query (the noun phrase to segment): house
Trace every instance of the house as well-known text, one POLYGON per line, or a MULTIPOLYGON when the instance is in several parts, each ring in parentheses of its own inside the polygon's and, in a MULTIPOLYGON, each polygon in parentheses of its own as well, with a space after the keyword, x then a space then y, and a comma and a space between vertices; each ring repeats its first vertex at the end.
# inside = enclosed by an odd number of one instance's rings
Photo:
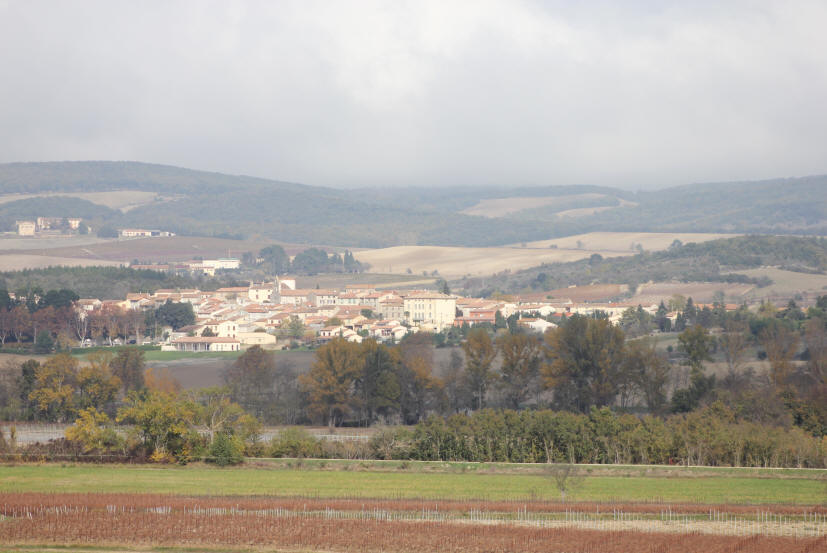
POLYGON ((401 321, 406 319, 405 314, 404 302, 402 298, 397 296, 390 296, 377 301, 377 306, 375 310, 377 314, 385 319, 389 319, 401 321))
POLYGON ((341 336, 345 329, 342 325, 331 325, 323 328, 319 330, 318 335, 318 339, 322 342, 326 342, 331 340, 337 337, 341 336))
POLYGON ((176 339, 171 342, 171 349, 175 351, 198 352, 205 352, 209 351, 216 352, 239 351, 241 344, 239 340, 234 338, 212 337, 203 337, 197 336, 191 337, 187 336, 176 339))
POLYGON ((243 346, 251 346, 256 345, 264 347, 271 346, 275 346, 277 342, 276 336, 263 332, 240 332, 237 337, 243 346))
POLYGON ((124 238, 149 237, 168 237, 175 236, 175 234, 171 232, 154 229, 119 229, 119 235, 124 238))
POLYGON ((496 321, 496 316, 497 310, 489 309, 473 309, 468 310, 467 314, 457 318, 453 321, 453 325, 458 327, 467 324, 471 326, 487 323, 488 324, 494 325, 496 321))
POLYGON ((403 298, 404 309, 408 322, 412 324, 429 323, 438 331, 453 325, 456 314, 456 297, 430 291, 412 292, 403 298))
POLYGON ((296 279, 291 277, 283 276, 285 277, 277 277, 277 287, 279 291, 286 289, 292 290, 296 290, 297 286, 296 285, 296 279))
POLYGON ((314 290, 306 290, 282 289, 279 293, 279 303, 283 305, 301 305, 309 302, 309 298, 313 294, 314 290))
POLYGON ((102 301, 98 299, 94 298, 80 298, 76 303, 78 309, 85 311, 93 311, 100 308, 102 305, 102 301))
POLYGON ((34 221, 17 221, 17 229, 18 235, 23 236, 34 236, 36 231, 36 225, 34 221))
POLYGON ((333 290, 316 289, 311 292, 308 297, 309 302, 316 307, 324 306, 338 305, 338 297, 339 295, 337 291, 333 290))
POLYGON ((235 270, 240 268, 240 260, 235 258, 222 258, 218 259, 205 259, 200 262, 206 268, 210 268, 214 270, 235 270))
POLYGON ((532 331, 540 333, 545 333, 550 328, 556 328, 558 325, 539 318, 522 318, 518 320, 518 325, 532 331))
POLYGON ((256 284, 251 283, 247 295, 250 300, 259 303, 269 302, 272 300, 275 289, 275 284, 269 283, 271 284, 266 283, 256 284))

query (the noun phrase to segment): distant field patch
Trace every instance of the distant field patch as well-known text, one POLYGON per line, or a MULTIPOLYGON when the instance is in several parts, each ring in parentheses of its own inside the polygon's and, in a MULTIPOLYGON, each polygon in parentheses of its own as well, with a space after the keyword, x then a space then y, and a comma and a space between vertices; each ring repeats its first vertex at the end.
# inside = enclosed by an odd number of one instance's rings
POLYGON ((106 192, 63 192, 28 194, 22 194, 0 195, 0 204, 26 199, 42 197, 72 197, 82 199, 100 205, 125 212, 131 209, 157 201, 167 201, 155 192, 132 190, 117 190, 106 192))
POLYGON ((460 214, 482 216, 492 218, 502 217, 525 210, 557 205, 575 200, 596 200, 608 197, 604 194, 590 193, 582 194, 545 197, 518 197, 487 199, 481 200, 474 206, 464 209, 460 214))
POLYGON ((568 299, 574 302, 592 302, 605 301, 618 296, 628 291, 628 286, 619 284, 601 284, 599 285, 594 285, 576 286, 565 288, 550 290, 543 293, 544 297, 549 297, 556 300, 568 299))
POLYGON ((676 239, 685 244, 692 242, 699 243, 724 238, 730 238, 739 235, 733 234, 703 233, 658 233, 636 232, 594 232, 583 234, 526 243, 526 247, 543 249, 555 246, 562 249, 576 249, 580 248, 597 251, 611 251, 634 254, 639 244, 644 250, 651 251, 666 250, 676 239))
POLYGON ((608 251, 556 249, 548 249, 543 250, 515 247, 450 247, 428 246, 399 246, 372 250, 366 250, 354 253, 357 260, 371 264, 370 271, 384 273, 406 273, 409 269, 412 274, 430 274, 436 270, 441 277, 457 278, 467 275, 477 276, 488 275, 505 270, 518 270, 537 266, 543 263, 568 262, 586 258, 595 253, 608 257, 628 254, 608 251))
POLYGON ((573 218, 586 216, 621 207, 631 207, 637 205, 636 203, 621 199, 618 199, 621 205, 616 206, 602 206, 578 208, 561 211, 556 213, 557 217, 566 218, 573 218))
POLYGON ((827 275, 819 274, 810 274, 784 270, 772 267, 732 271, 738 274, 743 274, 752 277, 758 278, 765 276, 773 280, 773 284, 767 287, 753 290, 749 295, 753 296, 770 296, 804 292, 808 291, 823 294, 827 293, 827 275))
POLYGON ((7 255, 0 255, 0 271, 17 271, 25 269, 37 269, 55 266, 118 266, 123 264, 121 262, 93 259, 82 259, 67 257, 44 255, 18 254, 9 254, 7 255))
POLYGON ((711 303, 715 294, 719 291, 723 292, 727 301, 739 302, 745 299, 746 294, 756 287, 750 284, 735 284, 716 282, 691 282, 687 283, 675 282, 663 282, 640 285, 636 294, 629 301, 645 305, 650 304, 656 304, 677 294, 692 298, 695 303, 711 303))
POLYGON ((144 238, 112 241, 84 246, 71 246, 42 250, 37 253, 73 258, 106 260, 116 262, 127 262, 135 259, 160 262, 169 261, 181 261, 199 257, 207 258, 226 257, 239 257, 245 252, 257 252, 262 248, 275 242, 236 240, 208 237, 175 236, 176 237, 144 238))

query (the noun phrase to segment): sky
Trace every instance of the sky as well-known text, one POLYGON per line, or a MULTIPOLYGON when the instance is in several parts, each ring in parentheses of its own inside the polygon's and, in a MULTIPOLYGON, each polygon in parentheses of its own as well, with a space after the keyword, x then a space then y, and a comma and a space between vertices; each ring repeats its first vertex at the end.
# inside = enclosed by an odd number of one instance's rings
POLYGON ((822 1, 691 1, 555 2, 467 0, 365 1, 76 1, 0 0, 0 162, 68 160, 134 160, 334 187, 395 186, 592 184, 644 189, 696 182, 743 180, 827 173, 827 3, 822 1))

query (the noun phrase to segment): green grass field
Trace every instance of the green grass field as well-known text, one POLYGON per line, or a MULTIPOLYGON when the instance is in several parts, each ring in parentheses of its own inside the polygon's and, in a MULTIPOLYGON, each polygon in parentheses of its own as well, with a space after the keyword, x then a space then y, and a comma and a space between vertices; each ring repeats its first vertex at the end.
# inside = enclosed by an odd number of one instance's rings
MULTIPOLYGON (((9 466, 0 466, 0 493, 15 492, 75 493, 82 492, 130 493, 134 492, 197 495, 268 495, 289 496, 514 500, 529 499, 558 499, 558 493, 551 479, 541 474, 523 474, 511 472, 424 472, 411 467, 388 470, 370 470, 371 465, 352 462, 346 471, 341 465, 332 470, 327 464, 324 471, 303 465, 302 469, 248 467, 223 469, 206 466, 179 467, 88 465, 62 466, 54 464, 9 466)), ((599 475, 586 477, 581 486, 569 495, 569 499, 604 501, 643 501, 764 504, 772 503, 819 504, 826 500, 823 471, 814 471, 803 475, 778 473, 777 478, 724 471, 707 476, 635 476, 628 472, 618 476, 599 475)))
POLYGON ((154 350, 145 352, 145 361, 173 361, 183 359, 199 358, 202 359, 212 358, 237 359, 244 351, 220 352, 189 352, 167 351, 154 350))

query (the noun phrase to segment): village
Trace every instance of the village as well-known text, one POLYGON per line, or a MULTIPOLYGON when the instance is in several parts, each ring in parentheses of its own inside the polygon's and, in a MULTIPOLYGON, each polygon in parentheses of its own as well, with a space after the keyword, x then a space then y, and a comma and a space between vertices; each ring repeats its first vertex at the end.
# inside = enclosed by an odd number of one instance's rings
MULTIPOLYGON (((542 333, 570 315, 604 316, 617 325, 626 310, 640 308, 652 316, 658 311, 659 304, 643 306, 626 302, 608 303, 576 303, 564 298, 540 301, 512 296, 494 299, 469 298, 427 290, 381 290, 370 284, 348 285, 342 290, 296 288, 296 278, 282 277, 273 282, 251 283, 247 286, 220 288, 214 291, 161 289, 151 293, 129 293, 124 300, 80 299, 76 305, 82 317, 95 318, 102 311, 121 310, 128 313, 148 312, 167 304, 190 304, 195 323, 178 327, 164 326, 150 333, 147 343, 161 344, 163 350, 189 352, 218 352, 239 351, 255 345, 268 349, 282 349, 299 345, 320 345, 338 337, 358 343, 369 337, 381 342, 399 342, 406 334, 419 332, 440 333, 453 328, 497 323, 498 319, 516 318, 516 324, 527 331, 542 333)), ((675 312, 668 315, 674 322, 675 312)))

